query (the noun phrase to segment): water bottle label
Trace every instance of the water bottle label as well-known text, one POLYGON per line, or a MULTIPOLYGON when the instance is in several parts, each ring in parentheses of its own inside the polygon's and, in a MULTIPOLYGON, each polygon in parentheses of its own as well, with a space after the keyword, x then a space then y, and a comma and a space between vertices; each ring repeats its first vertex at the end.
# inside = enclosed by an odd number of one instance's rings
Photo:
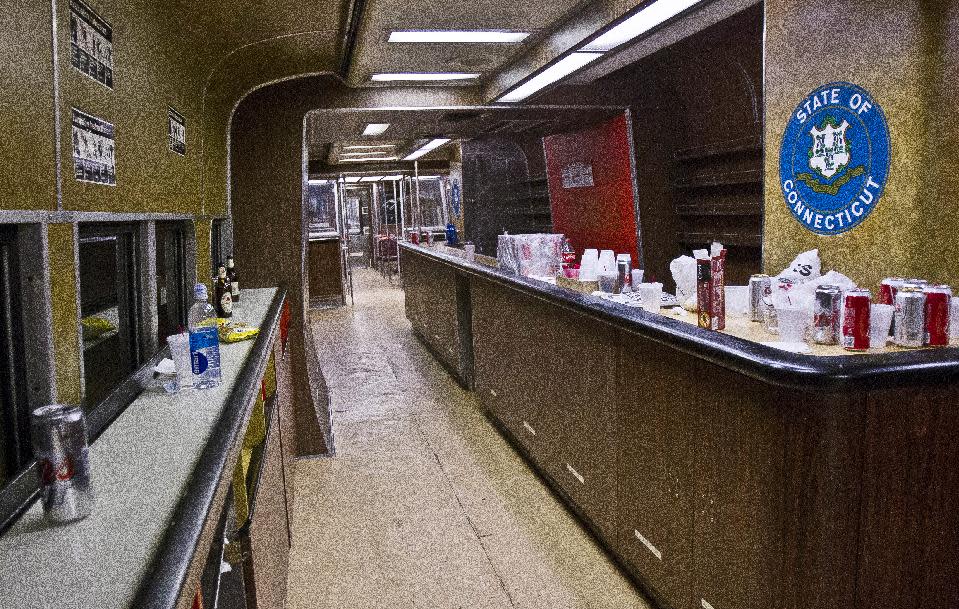
POLYGON ((193 374, 200 375, 206 372, 211 366, 218 367, 219 363, 218 342, 217 327, 213 326, 195 329, 190 332, 191 365, 193 374))

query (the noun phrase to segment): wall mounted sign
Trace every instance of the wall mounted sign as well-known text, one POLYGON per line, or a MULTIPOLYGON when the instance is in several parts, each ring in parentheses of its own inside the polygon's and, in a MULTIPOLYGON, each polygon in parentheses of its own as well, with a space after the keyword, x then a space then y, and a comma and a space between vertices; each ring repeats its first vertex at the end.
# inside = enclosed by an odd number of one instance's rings
POLYGON ((113 89, 113 37, 111 25, 100 17, 89 7, 79 0, 70 0, 70 26, 72 63, 73 67, 109 88, 113 89))
POLYGON ((72 131, 75 180, 110 185, 116 185, 116 179, 114 125, 73 108, 72 131))
POLYGON ((818 88, 801 101, 795 110, 784 133, 780 155, 780 179, 785 201, 794 217, 811 231, 824 235, 841 234, 859 225, 877 205, 887 180, 890 162, 890 147, 888 126, 882 109, 867 91, 851 83, 835 82, 818 88))
POLYGON ((168 109, 168 123, 169 149, 174 152, 181 155, 185 155, 186 149, 186 119, 172 107, 168 109))
POLYGON ((579 162, 573 162, 562 169, 562 185, 564 189, 587 187, 594 186, 592 167, 590 164, 579 162))

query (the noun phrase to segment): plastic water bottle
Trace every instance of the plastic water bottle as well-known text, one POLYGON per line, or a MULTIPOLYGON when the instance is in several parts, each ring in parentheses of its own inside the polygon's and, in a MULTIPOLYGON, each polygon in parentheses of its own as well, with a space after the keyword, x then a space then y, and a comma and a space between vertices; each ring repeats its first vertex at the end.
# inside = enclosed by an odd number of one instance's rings
POLYGON ((190 309, 188 319, 191 366, 194 377, 194 387, 198 389, 204 389, 218 386, 221 381, 221 370, 218 329, 214 307, 207 301, 208 295, 206 286, 199 282, 194 289, 195 302, 190 309))

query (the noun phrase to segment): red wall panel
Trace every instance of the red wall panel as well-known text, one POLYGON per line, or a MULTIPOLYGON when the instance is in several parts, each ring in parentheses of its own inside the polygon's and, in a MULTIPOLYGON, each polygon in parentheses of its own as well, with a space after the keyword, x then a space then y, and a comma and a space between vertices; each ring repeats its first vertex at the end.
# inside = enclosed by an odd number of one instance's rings
POLYGON ((544 137, 550 199, 554 232, 566 234, 578 255, 586 248, 611 249, 616 253, 629 253, 633 255, 633 263, 637 263, 637 234, 630 160, 630 150, 626 117, 622 115, 611 120, 576 132, 544 137), (579 163, 592 169, 593 186, 564 187, 563 173, 579 163))

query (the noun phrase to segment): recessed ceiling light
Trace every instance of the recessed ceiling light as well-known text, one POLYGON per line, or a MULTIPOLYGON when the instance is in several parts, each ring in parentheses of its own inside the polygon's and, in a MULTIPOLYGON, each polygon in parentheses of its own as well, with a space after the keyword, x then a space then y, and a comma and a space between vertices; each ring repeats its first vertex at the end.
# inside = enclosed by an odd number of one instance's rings
POLYGON ((360 150, 383 149, 392 149, 397 146, 394 144, 382 144, 380 145, 349 145, 342 147, 346 150, 360 150))
POLYGON ((423 156, 433 150, 445 144, 450 141, 450 138, 436 138, 424 145, 414 152, 404 158, 403 160, 415 160, 423 156))
POLYGON ((389 128, 390 124, 388 123, 369 123, 363 131, 363 135, 370 136, 381 135, 389 128))
POLYGON ((365 176, 360 179, 360 182, 375 182, 380 180, 383 179, 383 176, 365 176))
POLYGON ((521 42, 529 36, 529 32, 521 32, 474 30, 446 30, 436 31, 412 30, 410 31, 393 31, 390 35, 388 41, 392 43, 516 43, 521 42))
POLYGON ((472 80, 479 77, 480 73, 467 73, 451 72, 449 73, 376 73, 371 76, 371 81, 378 82, 412 81, 419 82, 472 80))
POLYGON ((583 47, 587 51, 608 51, 639 36, 703 0, 657 0, 657 1, 623 21, 583 47))
POLYGON ((396 181, 401 180, 406 176, 399 174, 398 175, 384 176, 383 179, 385 181, 396 181))
POLYGON ((359 182, 361 178, 358 176, 348 176, 345 178, 345 182, 350 183, 355 183, 359 182))
POLYGON ((603 55, 599 52, 574 52, 539 73, 523 84, 498 98, 496 102, 519 102, 549 85, 572 73, 603 55))

